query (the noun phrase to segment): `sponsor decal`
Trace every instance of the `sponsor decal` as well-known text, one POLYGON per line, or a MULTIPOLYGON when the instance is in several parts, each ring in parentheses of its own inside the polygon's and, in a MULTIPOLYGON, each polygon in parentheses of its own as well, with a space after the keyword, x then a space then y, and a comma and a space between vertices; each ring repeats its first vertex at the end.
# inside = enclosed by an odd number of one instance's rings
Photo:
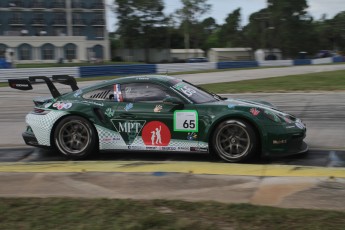
POLYGON ((208 148, 194 147, 190 147, 190 151, 197 152, 208 152, 208 148))
POLYGON ((121 139, 118 137, 104 137, 106 138, 102 138, 101 141, 102 142, 109 142, 118 141, 121 139))
POLYGON ((196 91, 188 87, 188 86, 181 82, 182 83, 179 83, 173 86, 173 88, 174 88, 181 92, 188 97, 194 96, 192 95, 196 93, 196 91))
POLYGON ((121 88, 120 84, 115 84, 114 87, 114 100, 118 102, 122 102, 123 100, 121 89, 121 88))
POLYGON ((12 84, 12 87, 29 87, 29 85, 27 84, 12 84))
POLYGON ((74 97, 80 97, 81 93, 82 95, 82 91, 83 90, 79 89, 74 93, 74 97))
POLYGON ((300 122, 296 122, 295 124, 297 128, 298 127, 300 129, 304 129, 305 128, 304 124, 300 122))
POLYGON ((53 106, 53 107, 59 109, 57 110, 68 109, 72 107, 72 103, 66 103, 58 101, 59 102, 54 103, 53 106))
POLYGON ((139 80, 149 80, 149 78, 145 77, 139 77, 135 79, 139 80))
POLYGON ((196 140, 197 138, 197 134, 193 132, 189 132, 191 133, 188 133, 187 138, 187 140, 196 140))
POLYGON ((146 150, 146 147, 144 146, 134 146, 130 145, 129 147, 128 145, 128 149, 133 150, 146 150))
POLYGON ((255 108, 251 108, 250 111, 250 113, 254 116, 255 116, 259 115, 260 111, 259 110, 255 108))
POLYGON ((102 103, 101 103, 93 101, 81 101, 81 103, 88 104, 88 105, 92 104, 93 105, 102 106, 103 108, 104 104, 102 103))
POLYGON ((286 126, 286 130, 287 129, 295 128, 295 126, 293 125, 291 126, 286 126))
POLYGON ((162 147, 161 146, 162 150, 167 151, 176 151, 177 148, 175 147, 162 147))
POLYGON ((149 146, 148 147, 147 145, 146 150, 161 150, 161 147, 149 146))
POLYGON ((121 136, 127 145, 131 145, 134 141, 135 139, 141 131, 144 126, 146 122, 145 120, 129 120, 117 119, 113 119, 111 120, 116 130, 121 136))
POLYGON ((174 131, 181 132, 198 132, 198 112, 195 110, 176 110, 174 113, 174 131))
POLYGON ((129 111, 130 110, 134 107, 133 104, 134 103, 130 103, 126 105, 124 109, 125 111, 129 111))
POLYGON ((171 134, 169 128, 163 123, 159 121, 151 121, 145 125, 142 131, 142 139, 145 145, 152 146, 168 146, 170 142, 171 138, 171 134))
POLYGON ((236 105, 234 104, 228 104, 228 108, 231 109, 235 108, 236 105))
POLYGON ((161 112, 162 108, 163 109, 162 105, 156 105, 154 109, 154 112, 158 113, 156 112, 161 112))
POLYGON ((107 108, 105 112, 105 115, 109 118, 113 117, 115 113, 115 110, 110 108, 107 108))
POLYGON ((190 147, 177 147, 177 150, 182 151, 190 151, 190 147))
POLYGON ((273 144, 286 144, 287 142, 287 140, 273 140, 273 144))

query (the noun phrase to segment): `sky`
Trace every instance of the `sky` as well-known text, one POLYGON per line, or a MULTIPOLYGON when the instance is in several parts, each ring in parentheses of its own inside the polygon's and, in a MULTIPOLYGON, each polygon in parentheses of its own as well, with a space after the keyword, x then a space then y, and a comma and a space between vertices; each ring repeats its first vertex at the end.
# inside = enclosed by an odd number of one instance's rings
MULTIPOLYGON (((223 24, 227 15, 236 9, 241 7, 242 22, 242 26, 245 26, 248 22, 249 16, 253 13, 258 11, 266 7, 266 0, 208 0, 208 3, 212 5, 211 11, 207 14, 205 14, 204 18, 211 17, 215 18, 218 24, 223 24)), ((321 18, 322 14, 326 14, 328 18, 332 18, 338 13, 345 10, 345 0, 308 0, 309 7, 308 11, 316 20, 321 18)), ((178 8, 182 7, 181 0, 163 0, 165 4, 165 13, 168 14, 174 12, 178 8)), ((108 7, 107 14, 107 27, 109 31, 114 31, 116 22, 116 16, 110 12, 108 7)), ((114 2, 114 0, 106 0, 106 4, 110 4, 114 2)))

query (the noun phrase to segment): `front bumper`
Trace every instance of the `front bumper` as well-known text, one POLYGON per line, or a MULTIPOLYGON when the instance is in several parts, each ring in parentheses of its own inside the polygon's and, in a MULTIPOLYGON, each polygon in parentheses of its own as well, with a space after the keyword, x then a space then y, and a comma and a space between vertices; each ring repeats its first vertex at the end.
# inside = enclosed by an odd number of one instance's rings
POLYGON ((306 128, 302 129, 297 128, 291 129, 287 129, 283 127, 279 128, 275 127, 274 132, 269 132, 267 136, 266 143, 266 147, 263 152, 263 156, 286 156, 300 154, 304 153, 308 151, 308 145, 304 141, 306 134, 306 128))

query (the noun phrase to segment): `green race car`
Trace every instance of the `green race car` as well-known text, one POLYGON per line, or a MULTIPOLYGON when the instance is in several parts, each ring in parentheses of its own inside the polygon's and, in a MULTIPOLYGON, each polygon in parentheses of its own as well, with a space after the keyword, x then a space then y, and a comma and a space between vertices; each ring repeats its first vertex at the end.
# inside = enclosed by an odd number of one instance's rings
POLYGON ((21 79, 9 80, 9 85, 13 88, 24 90, 31 90, 33 84, 43 80, 51 91, 52 97, 34 100, 35 109, 26 116, 27 130, 22 134, 26 144, 34 146, 54 148, 69 158, 74 159, 84 158, 101 150, 157 151, 162 152, 169 151, 214 153, 222 159, 228 162, 241 162, 246 161, 256 156, 281 156, 302 153, 308 151, 308 146, 303 140, 306 135, 306 127, 299 119, 291 115, 280 111, 267 102, 251 101, 227 98, 208 92, 183 80, 167 76, 158 76, 137 76, 120 78, 95 84, 85 88, 79 89, 74 78, 67 76, 53 76, 53 81, 46 77, 31 77, 27 79, 21 79), (71 86, 73 92, 61 95, 52 82, 57 82, 71 86))

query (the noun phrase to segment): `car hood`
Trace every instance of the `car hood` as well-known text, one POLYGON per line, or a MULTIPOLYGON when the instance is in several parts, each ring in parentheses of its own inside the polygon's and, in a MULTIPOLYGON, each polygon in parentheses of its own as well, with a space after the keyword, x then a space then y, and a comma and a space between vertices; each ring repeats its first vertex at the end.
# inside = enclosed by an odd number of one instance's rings
POLYGON ((278 109, 270 103, 265 101, 257 100, 254 101, 250 100, 238 99, 230 98, 226 99, 226 100, 218 102, 217 103, 227 106, 229 108, 237 108, 241 107, 246 108, 255 108, 265 110, 269 110, 269 111, 277 113, 283 116, 295 117, 278 109))

